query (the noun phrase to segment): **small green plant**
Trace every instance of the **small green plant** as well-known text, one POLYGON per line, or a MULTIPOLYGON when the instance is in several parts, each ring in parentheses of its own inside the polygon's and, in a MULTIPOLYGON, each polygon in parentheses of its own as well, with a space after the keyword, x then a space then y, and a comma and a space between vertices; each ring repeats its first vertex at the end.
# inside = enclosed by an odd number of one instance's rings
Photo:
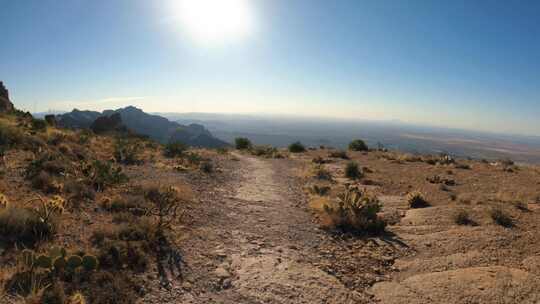
POLYGON ((96 191, 103 191, 107 187, 125 182, 128 180, 127 176, 122 173, 122 169, 119 167, 113 167, 112 162, 103 162, 96 159, 91 166, 89 172, 89 179, 94 187, 96 191))
POLYGON ((476 225, 476 224, 471 218, 468 211, 464 209, 461 209, 455 213, 454 216, 454 222, 459 225, 476 225))
POLYGON ((330 181, 333 179, 331 173, 331 172, 326 169, 321 165, 316 165, 313 171, 314 178, 321 180, 326 180, 330 181))
POLYGON ((327 225, 333 228, 348 232, 364 234, 376 234, 384 232, 386 225, 385 221, 378 216, 378 212, 381 210, 381 206, 377 198, 368 196, 355 187, 347 187, 344 191, 338 195, 336 205, 324 205, 324 211, 328 219, 327 225))
POLYGON ((499 207, 495 207, 490 210, 490 216, 495 223, 501 226, 508 228, 510 228, 514 226, 514 221, 510 215, 501 208, 499 207))
POLYGON ((364 172, 360 171, 358 164, 355 162, 348 162, 345 169, 345 177, 349 178, 354 180, 359 179, 363 177, 363 173, 364 172))
POLYGON ((348 147, 350 151, 367 151, 369 150, 367 145, 363 140, 359 139, 354 139, 356 140, 351 141, 348 147))
POLYGON ((235 138, 235 148, 238 150, 246 150, 251 149, 252 145, 251 141, 247 138, 243 137, 237 137, 239 138, 235 138))
POLYGON ((427 201, 422 193, 418 191, 414 191, 408 194, 406 199, 408 204, 410 208, 424 208, 429 206, 430 205, 428 201, 427 201))
POLYGON ((164 148, 164 154, 166 157, 173 158, 181 156, 187 151, 187 146, 184 144, 180 142, 171 142, 167 144, 166 144, 164 148))
POLYGON ((289 152, 294 153, 301 153, 306 151, 306 149, 304 145, 300 142, 298 141, 291 144, 290 144, 288 148, 289 152))
POLYGON ((140 157, 142 145, 132 140, 122 138, 118 138, 115 145, 114 156, 116 162, 121 163, 127 165, 135 165, 143 163, 140 157))
POLYGON ((45 120, 39 119, 32 119, 31 124, 32 129, 35 131, 45 131, 47 128, 47 124, 45 120))

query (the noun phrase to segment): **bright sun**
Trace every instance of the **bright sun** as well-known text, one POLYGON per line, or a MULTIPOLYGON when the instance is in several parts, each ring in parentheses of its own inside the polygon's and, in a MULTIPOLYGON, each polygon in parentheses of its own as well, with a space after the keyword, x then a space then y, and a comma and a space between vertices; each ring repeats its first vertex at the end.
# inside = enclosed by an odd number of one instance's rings
POLYGON ((252 32, 254 22, 249 0, 176 0, 174 6, 175 13, 183 29, 196 40, 203 43, 210 44, 227 42, 244 38, 252 32))

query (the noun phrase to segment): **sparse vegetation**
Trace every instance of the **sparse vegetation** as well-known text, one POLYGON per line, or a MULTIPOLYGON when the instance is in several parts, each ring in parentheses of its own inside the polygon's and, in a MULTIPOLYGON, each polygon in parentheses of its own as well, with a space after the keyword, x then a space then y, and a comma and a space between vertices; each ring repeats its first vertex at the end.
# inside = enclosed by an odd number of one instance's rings
POLYGON ((96 191, 103 191, 107 187, 122 183, 127 181, 127 176, 122 173, 122 169, 119 167, 113 167, 112 162, 104 162, 96 160, 94 161, 89 170, 88 177, 91 183, 96 191))
POLYGON ((298 141, 291 144, 290 144, 288 148, 289 152, 294 153, 301 153, 306 151, 306 149, 302 143, 298 141))
POLYGON ((332 180, 332 174, 326 169, 321 165, 316 165, 313 171, 313 175, 316 179, 321 180, 325 180, 329 181, 332 180))
POLYGON ((143 163, 140 157, 141 151, 143 147, 140 143, 136 141, 118 137, 116 141, 114 153, 114 157, 116 162, 127 165, 135 165, 143 163))
POLYGON ((251 149, 252 145, 251 141, 247 138, 243 137, 237 137, 239 138, 235 138, 235 146, 237 150, 246 150, 251 149))
POLYGON ((166 144, 164 148, 164 154, 166 157, 173 158, 183 156, 183 154, 187 151, 187 147, 185 144, 178 142, 173 142, 166 144))
POLYGON ((413 191, 407 195, 407 202, 410 208, 424 208, 430 206, 429 202, 427 201, 422 193, 418 191, 413 191))
POLYGON ((351 141, 348 146, 349 150, 354 151, 368 151, 369 149, 367 145, 363 140, 359 139, 354 139, 356 140, 351 141))
POLYGON ((510 228, 514 226, 514 221, 510 215, 500 207, 493 207, 490 211, 490 216, 495 223, 501 226, 508 228, 510 228))
POLYGON ((375 234, 383 232, 385 229, 386 223, 378 216, 381 206, 377 199, 369 196, 362 192, 357 188, 350 187, 346 189, 338 195, 338 198, 334 205, 324 205, 324 211, 326 216, 324 224, 330 228, 337 229, 346 232, 365 234, 375 234))
POLYGON ((459 209, 454 215, 454 222, 459 225, 476 225, 476 223, 472 220, 468 211, 464 209, 459 209))
POLYGON ((360 171, 358 164, 355 162, 348 162, 345 168, 345 177, 349 178, 354 180, 359 179, 363 177, 363 173, 364 172, 360 171))
POLYGON ((310 188, 310 192, 313 194, 320 196, 324 196, 328 194, 330 190, 330 187, 328 186, 324 186, 314 185, 310 188))

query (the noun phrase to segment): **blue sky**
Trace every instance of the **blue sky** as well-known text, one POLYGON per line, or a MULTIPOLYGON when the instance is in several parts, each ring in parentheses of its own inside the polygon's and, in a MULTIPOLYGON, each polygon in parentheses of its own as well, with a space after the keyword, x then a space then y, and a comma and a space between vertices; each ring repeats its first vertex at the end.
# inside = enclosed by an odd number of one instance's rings
MULTIPOLYGON (((381 120, 398 119, 406 122, 500 132, 540 135, 540 1, 473 1, 249 0, 235 0, 231 2, 242 2, 252 19, 248 34, 222 41, 203 42, 188 31, 174 0, 145 1, 141 0, 24 0, 18 1, 0 0, 0 78, 9 88, 16 106, 30 111, 113 108, 134 104, 147 111, 265 113, 381 120)), ((208 14, 231 14, 230 8, 213 11, 210 4, 208 14)))

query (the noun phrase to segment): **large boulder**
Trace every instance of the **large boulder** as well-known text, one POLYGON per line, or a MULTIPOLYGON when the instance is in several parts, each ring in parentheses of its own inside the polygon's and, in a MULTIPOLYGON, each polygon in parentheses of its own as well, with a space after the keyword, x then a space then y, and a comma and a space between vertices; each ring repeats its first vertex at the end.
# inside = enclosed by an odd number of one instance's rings
POLYGON ((12 102, 10 101, 9 96, 9 92, 4 85, 0 80, 0 113, 10 112, 14 110, 14 106, 12 102))

